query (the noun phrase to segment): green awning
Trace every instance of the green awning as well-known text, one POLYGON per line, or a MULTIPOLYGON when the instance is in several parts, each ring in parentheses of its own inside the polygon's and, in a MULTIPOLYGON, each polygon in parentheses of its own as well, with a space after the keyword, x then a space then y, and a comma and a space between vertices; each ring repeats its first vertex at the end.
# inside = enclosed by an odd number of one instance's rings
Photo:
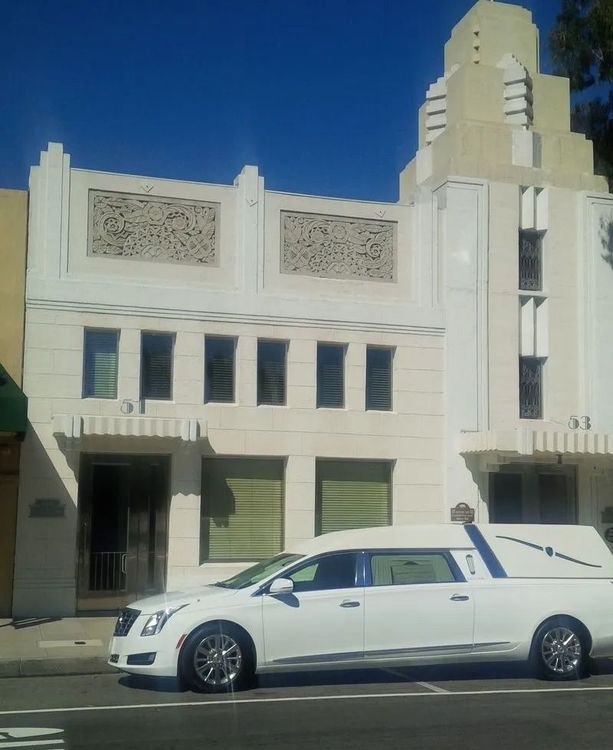
POLYGON ((0 434, 5 433, 17 433, 20 437, 25 434, 27 422, 27 397, 0 363, 0 434))

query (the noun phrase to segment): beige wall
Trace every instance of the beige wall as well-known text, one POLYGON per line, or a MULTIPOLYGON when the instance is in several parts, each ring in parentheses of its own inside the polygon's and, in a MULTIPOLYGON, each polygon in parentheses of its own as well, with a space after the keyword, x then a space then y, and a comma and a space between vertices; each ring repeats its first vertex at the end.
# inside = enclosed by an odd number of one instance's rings
POLYGON ((21 384, 22 370, 26 247, 27 192, 15 190, 0 190, 0 266, 2 270, 0 277, 0 319, 3 323, 0 327, 0 361, 17 383, 21 384))
MULTIPOLYGON (((17 383, 21 384, 22 374, 26 248, 27 196, 26 191, 0 190, 0 292, 0 362, 17 383)), ((19 444, 12 440, 0 441, 0 617, 9 616, 11 609, 17 504, 19 452, 19 444)))

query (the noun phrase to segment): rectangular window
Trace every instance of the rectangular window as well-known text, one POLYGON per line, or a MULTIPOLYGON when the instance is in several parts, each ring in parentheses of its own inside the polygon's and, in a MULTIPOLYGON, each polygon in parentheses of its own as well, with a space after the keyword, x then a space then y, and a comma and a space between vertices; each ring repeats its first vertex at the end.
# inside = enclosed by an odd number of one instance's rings
POLYGON ((443 583, 454 582, 456 579, 445 556, 440 553, 391 553, 371 554, 370 559, 371 585, 378 586, 443 583))
POLYGON ((205 336, 205 402, 235 402, 235 359, 236 339, 231 337, 205 336))
POLYGON ((392 372, 393 352, 391 348, 368 346, 366 356, 366 410, 392 410, 392 372))
POLYGON ((286 364, 287 346, 286 342, 258 340, 257 361, 257 404, 282 405, 286 404, 286 364))
POLYGON ((390 525, 391 521, 391 464, 386 462, 351 460, 316 460, 316 535, 336 531, 390 525))
POLYGON ((142 332, 141 337, 141 399, 162 400, 172 400, 173 357, 174 334, 162 333, 142 332))
POLYGON ((542 290, 542 257, 543 233, 532 230, 519 230, 519 290, 538 291, 542 290))
POLYGON ((86 329, 84 335, 83 397, 115 399, 117 395, 118 360, 118 342, 119 332, 115 330, 108 330, 86 329))
POLYGON ((284 461, 276 459, 224 459, 203 459, 202 482, 200 562, 211 561, 255 561, 273 556, 283 548, 284 466, 284 461))
POLYGON ((317 408, 344 408, 344 368, 345 346, 340 344, 317 343, 317 408))
POLYGON ((542 406, 542 380, 543 360, 536 357, 519 357, 519 396, 520 418, 533 419, 541 419, 543 411, 542 406))

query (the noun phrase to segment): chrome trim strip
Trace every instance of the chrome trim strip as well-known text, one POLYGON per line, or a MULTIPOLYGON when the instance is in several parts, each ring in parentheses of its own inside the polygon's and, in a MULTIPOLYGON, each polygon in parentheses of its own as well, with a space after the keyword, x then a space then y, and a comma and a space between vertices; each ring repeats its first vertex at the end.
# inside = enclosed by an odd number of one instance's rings
POLYGON ((375 657, 391 657, 407 655, 408 656, 423 654, 446 653, 460 651, 465 653, 473 649, 505 645, 510 645, 510 641, 500 641, 473 644, 457 644, 445 646, 431 646, 415 648, 407 648, 376 650, 361 652, 351 652, 315 655, 303 657, 286 657, 272 661, 276 664, 301 664, 322 663, 344 661, 352 661, 358 659, 366 659, 375 657))
POLYGON ((301 657, 286 657, 279 659, 273 660, 273 663, 278 664, 300 664, 321 663, 362 659, 364 655, 363 652, 349 652, 343 653, 339 653, 316 655, 301 657))

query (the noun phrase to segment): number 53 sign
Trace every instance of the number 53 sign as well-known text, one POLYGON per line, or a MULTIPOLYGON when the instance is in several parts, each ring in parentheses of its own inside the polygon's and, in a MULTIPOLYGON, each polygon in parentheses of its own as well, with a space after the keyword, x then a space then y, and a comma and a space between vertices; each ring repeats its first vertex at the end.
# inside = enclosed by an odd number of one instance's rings
POLYGON ((571 430, 575 430, 579 429, 584 430, 591 430, 591 418, 588 416, 576 416, 572 415, 569 419, 568 426, 571 430))

